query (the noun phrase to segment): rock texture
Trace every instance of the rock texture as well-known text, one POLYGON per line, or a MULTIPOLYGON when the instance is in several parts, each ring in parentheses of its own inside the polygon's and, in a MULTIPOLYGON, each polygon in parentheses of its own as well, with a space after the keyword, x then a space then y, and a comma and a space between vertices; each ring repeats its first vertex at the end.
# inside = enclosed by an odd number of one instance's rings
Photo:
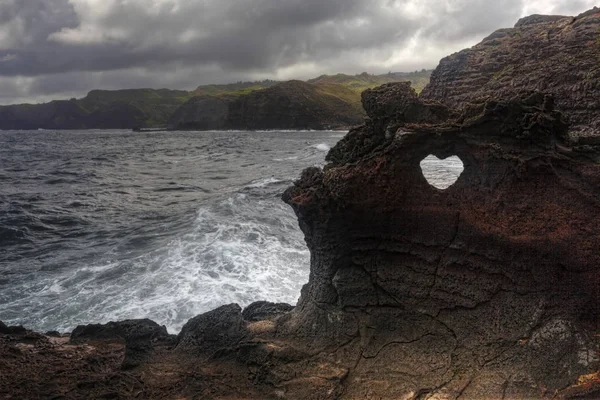
MULTIPOLYGON (((368 116, 364 125, 351 130, 328 154, 325 168, 308 168, 282 198, 294 209, 311 253, 310 276, 296 307, 261 302, 244 309, 233 303, 191 319, 175 339, 151 321, 128 321, 76 328, 70 341, 0 324, 0 396, 17 398, 344 399, 478 400, 487 399, 600 399, 600 252, 600 148, 591 141, 574 140, 567 121, 577 119, 554 95, 536 92, 510 97, 510 90, 498 97, 449 106, 430 96, 419 98, 408 84, 390 84, 363 93, 362 102, 368 116), (419 163, 430 154, 440 158, 459 156, 466 168, 454 185, 443 191, 428 185, 419 163), (142 355, 130 363, 127 354, 142 355)), ((533 16, 518 25, 557 23, 565 18, 533 16)))
POLYGON ((444 58, 432 74, 430 83, 422 92, 423 99, 438 100, 452 107, 465 107, 468 102, 480 98, 509 99, 515 95, 533 91, 542 91, 555 96, 558 109, 564 112, 566 119, 571 125, 571 135, 576 138, 580 137, 597 136, 600 131, 600 48, 600 9, 595 8, 576 17, 547 16, 535 15, 521 19, 514 28, 498 30, 473 47, 444 58))
POLYGON ((294 307, 285 303, 272 303, 264 301, 260 301, 251 304, 244 309, 242 313, 244 320, 253 322, 267 320, 271 320, 292 311, 294 307))
POLYGON ((398 84, 366 92, 362 97, 370 116, 366 124, 351 131, 329 154, 326 168, 308 168, 283 199, 294 208, 311 253, 311 274, 296 308, 263 302, 253 304, 243 311, 237 304, 228 305, 191 319, 175 339, 152 321, 142 320, 78 327, 69 338, 42 335, 0 324, 0 395, 37 397, 94 398, 337 399, 529 399, 598 398, 600 394, 599 296, 600 190, 600 152, 592 146, 572 146, 562 114, 556 111, 551 97, 540 94, 504 101, 486 101, 456 112, 438 103, 420 100, 408 85, 398 84), (418 163, 430 153, 440 158, 456 155, 462 159, 466 169, 454 185, 446 190, 435 189, 424 179, 418 163))
POLYGON ((363 100, 370 119, 367 124, 351 131, 329 154, 326 170, 310 169, 283 196, 297 214, 312 256, 310 282, 304 289, 299 304, 279 330, 305 339, 314 348, 326 352, 334 346, 331 363, 349 369, 340 392, 349 398, 412 398, 549 398, 598 368, 598 267, 600 260, 595 243, 600 243, 600 155, 594 149, 571 147, 561 114, 554 110, 553 98, 539 94, 506 101, 490 101, 465 107, 461 114, 434 103, 421 102, 407 86, 397 86, 364 93, 363 100), (443 192, 427 184, 418 163, 430 153, 442 159, 457 154, 466 167, 456 184, 443 192), (389 107, 387 98, 398 107, 389 107))
MULTIPOLYGON (((87 342, 93 340, 120 340, 124 341, 126 351, 121 366, 124 369, 129 369, 134 367, 147 360, 152 352, 155 343, 160 342, 174 342, 174 339, 169 336, 165 327, 161 326, 150 320, 145 319, 143 320, 129 320, 117 322, 110 322, 104 325, 99 324, 95 324, 83 326, 79 326, 70 334, 70 343, 74 344, 87 342)), ((47 334, 47 336, 57 336, 51 335, 47 334)))

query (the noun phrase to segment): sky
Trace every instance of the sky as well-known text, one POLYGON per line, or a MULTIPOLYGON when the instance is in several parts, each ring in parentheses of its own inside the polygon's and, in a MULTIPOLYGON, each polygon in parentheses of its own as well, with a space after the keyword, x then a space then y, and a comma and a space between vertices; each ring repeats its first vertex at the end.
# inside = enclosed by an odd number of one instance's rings
POLYGON ((90 89, 149 88, 165 88, 192 90, 202 84, 269 79, 308 79, 326 73, 386 73, 434 68, 441 58, 477 43, 496 29, 514 26, 519 18, 531 14, 577 15, 600 4, 599 0, 234 0, 0 0, 0 105, 83 97, 90 89))

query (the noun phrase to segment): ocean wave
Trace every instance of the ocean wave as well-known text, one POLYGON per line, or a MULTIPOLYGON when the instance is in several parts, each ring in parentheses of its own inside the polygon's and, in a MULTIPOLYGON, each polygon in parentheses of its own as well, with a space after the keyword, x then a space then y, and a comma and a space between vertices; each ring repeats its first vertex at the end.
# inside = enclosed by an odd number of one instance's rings
POLYGON ((27 290, 35 294, 12 306, 22 308, 45 307, 37 303, 39 299, 69 299, 59 309, 45 309, 38 318, 38 325, 51 320, 55 329, 67 331, 82 323, 148 317, 168 326, 170 331, 175 332, 191 317, 224 304, 235 302, 243 306, 259 300, 272 300, 295 303, 301 287, 308 279, 309 256, 292 211, 280 201, 253 199, 243 194, 236 194, 211 205, 200 208, 190 230, 150 252, 129 260, 116 260, 100 265, 82 266, 75 272, 66 271, 61 276, 39 281, 27 290))

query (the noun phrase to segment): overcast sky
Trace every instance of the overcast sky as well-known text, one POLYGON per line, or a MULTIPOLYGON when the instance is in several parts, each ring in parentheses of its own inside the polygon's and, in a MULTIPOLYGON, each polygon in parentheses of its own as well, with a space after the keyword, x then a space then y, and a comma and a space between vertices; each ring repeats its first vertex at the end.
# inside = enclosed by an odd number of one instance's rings
POLYGON ((201 84, 264 79, 306 79, 325 73, 382 73, 435 67, 441 57, 473 45, 496 29, 513 26, 520 17, 534 13, 576 15, 598 4, 600 0, 185 0, 0 0, 0 104, 43 101, 83 96, 93 88, 109 89, 142 87, 192 89, 201 84))

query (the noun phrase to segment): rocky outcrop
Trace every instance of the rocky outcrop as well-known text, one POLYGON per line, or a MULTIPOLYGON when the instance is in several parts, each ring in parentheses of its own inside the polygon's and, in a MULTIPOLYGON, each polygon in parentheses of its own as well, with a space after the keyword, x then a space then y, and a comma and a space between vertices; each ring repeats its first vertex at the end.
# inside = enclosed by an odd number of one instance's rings
POLYGON ((558 110, 563 111, 566 119, 571 124, 571 135, 575 138, 583 137, 582 142, 598 142, 597 138, 588 139, 589 136, 597 136, 600 131, 600 117, 598 113, 600 102, 600 9, 595 8, 576 17, 546 16, 535 15, 521 19, 514 28, 498 30, 473 47, 444 58, 432 74, 430 83, 422 92, 423 99, 438 100, 451 107, 464 107, 471 101, 478 99, 509 99, 518 94, 540 91, 554 95, 558 110))
MULTIPOLYGON (((452 107, 429 97, 421 98, 407 84, 392 84, 363 93, 362 101, 368 116, 364 125, 351 130, 328 154, 325 168, 309 167, 283 195, 283 200, 293 208, 311 253, 310 277, 295 308, 258 302, 243 310, 234 303, 191 319, 175 339, 152 341, 143 358, 125 371, 122 362, 126 357, 131 329, 112 324, 78 328, 68 343, 29 332, 15 332, 0 323, 0 394, 64 397, 310 399, 594 399, 600 397, 600 304, 600 252, 600 148, 591 141, 574 140, 567 121, 573 116, 557 110, 560 100, 538 91, 508 98, 508 92, 498 99, 482 99, 452 107), (455 184, 442 191, 428 184, 419 163, 430 154, 442 159, 455 155, 463 161, 464 171, 455 184), (47 364, 69 376, 48 374, 47 364), (124 340, 115 342, 110 338, 116 331, 124 340)), ((152 322, 125 322, 146 341, 147 332, 167 333, 152 322)), ((548 23, 562 20, 537 16, 523 21, 519 25, 548 23)))
POLYGON ((273 303, 265 301, 259 301, 251 304, 245 308, 242 313, 243 319, 247 321, 254 322, 258 321, 271 320, 283 315, 293 310, 294 307, 285 303, 273 303))
POLYGON ((241 307, 237 303, 223 306, 211 311, 193 318, 185 324, 178 336, 177 345, 179 348, 196 349, 210 354, 220 349, 232 346, 240 342, 246 335, 241 307))
POLYGON ((13 382, 44 384, 34 393, 63 393, 65 398, 117 395, 126 398, 197 397, 201 398, 308 399, 520 399, 597 398, 600 393, 599 292, 597 244, 600 240, 600 153, 597 148, 572 144, 563 115, 555 110, 552 96, 541 95, 472 104, 460 112, 435 102, 419 100, 409 86, 400 84, 368 92, 362 97, 370 116, 365 125, 352 130, 329 154, 325 169, 309 168, 282 197, 295 210, 312 256, 310 278, 296 307, 259 302, 243 310, 233 303, 191 319, 175 339, 162 328, 147 320, 78 327, 67 340, 10 329, 0 324, 0 372, 0 394, 20 391, 13 382), (428 184, 418 165, 429 153, 443 159, 454 154, 462 159, 466 169, 453 186, 441 191, 428 184), (46 364, 69 372, 70 379, 47 378, 46 364), (397 108, 391 107, 385 99, 395 99, 397 108), (65 366, 64 357, 75 360, 65 366))
POLYGON ((367 92, 363 97, 370 119, 366 125, 352 130, 329 154, 325 170, 309 169, 283 197, 295 210, 312 255, 310 279, 297 306, 279 330, 306 339, 314 349, 335 349, 332 361, 349 369, 341 389, 348 398, 392 398, 392 392, 402 398, 532 398, 549 397, 598 369, 597 306, 599 256, 593 243, 600 243, 600 153, 586 146, 572 147, 562 115, 554 110, 553 98, 539 94, 526 98, 467 105, 460 116, 439 104, 422 102, 406 87, 396 86, 389 94, 398 108, 389 107, 382 91, 367 92), (466 167, 456 184, 443 192, 427 184, 418 163, 429 154, 442 158, 457 154, 466 167), (432 120, 414 122, 410 109, 431 109, 432 120))
POLYGON ((154 345, 158 342, 169 342, 175 340, 168 335, 166 328, 157 324, 150 320, 145 319, 141 320, 129 320, 117 322, 110 322, 104 325, 98 324, 79 326, 71 333, 70 338, 71 344, 83 343, 95 340, 123 340, 125 345, 125 352, 123 361, 121 365, 122 369, 129 369, 134 367, 147 360, 152 353, 154 345))

